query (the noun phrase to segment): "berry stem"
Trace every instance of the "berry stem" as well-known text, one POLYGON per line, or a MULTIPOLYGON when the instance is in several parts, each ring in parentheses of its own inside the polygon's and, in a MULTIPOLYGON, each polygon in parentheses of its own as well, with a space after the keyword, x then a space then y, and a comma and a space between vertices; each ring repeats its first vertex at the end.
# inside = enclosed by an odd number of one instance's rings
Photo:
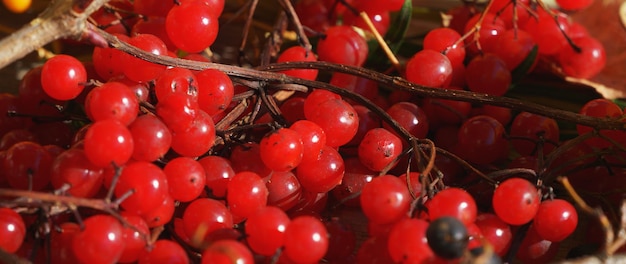
POLYGON ((390 61, 392 65, 398 72, 402 72, 402 68, 397 58, 391 50, 384 39, 374 25, 369 17, 366 12, 360 12, 359 15, 365 22, 367 25, 370 31, 374 34, 375 38, 387 56, 390 61))

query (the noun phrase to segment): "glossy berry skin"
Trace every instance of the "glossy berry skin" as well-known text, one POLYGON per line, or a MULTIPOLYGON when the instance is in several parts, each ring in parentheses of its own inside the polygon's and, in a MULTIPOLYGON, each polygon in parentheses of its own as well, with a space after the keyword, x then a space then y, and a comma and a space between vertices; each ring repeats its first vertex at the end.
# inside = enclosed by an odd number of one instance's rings
POLYGON ((296 175, 303 188, 309 192, 318 193, 325 193, 331 190, 342 181, 345 171, 343 159, 339 153, 334 149, 328 146, 324 146, 316 160, 306 160, 301 162, 296 171, 296 175))
POLYGON ((122 234, 123 227, 118 220, 111 216, 107 215, 94 215, 84 220, 84 224, 85 228, 77 234, 73 240, 73 251, 79 261, 86 263, 113 263, 118 261, 124 249, 125 245, 122 234))
POLYGON ((595 38, 589 37, 581 37, 572 40, 577 46, 581 48, 581 52, 577 52, 569 45, 565 47, 559 54, 558 60, 564 73, 569 76, 586 79, 594 77, 600 72, 601 72, 606 64, 606 53, 603 44, 595 38))
POLYGON ((248 218, 245 224, 245 229, 247 237, 246 240, 248 244, 254 252, 266 256, 273 256, 279 248, 284 245, 284 234, 287 227, 289 226, 290 220, 286 213, 281 209, 277 207, 268 206, 258 210, 248 218))
POLYGON ((366 59, 368 54, 368 47, 366 41, 355 31, 349 26, 332 26, 325 31, 326 37, 321 39, 318 43, 317 52, 320 61, 324 61, 354 66, 362 66, 366 59))
POLYGON ((15 144, 6 151, 2 168, 9 186, 16 189, 39 191, 44 189, 50 181, 51 168, 53 160, 52 156, 43 147, 36 143, 29 141, 24 141, 15 144))
POLYGON ((466 54, 465 48, 461 43, 454 45, 461 37, 459 33, 450 28, 437 28, 428 32, 424 39, 424 49, 431 50, 438 52, 443 52, 445 56, 449 59, 450 63, 453 68, 464 63, 463 62, 466 54))
POLYGON ((83 64, 74 57, 67 55, 57 55, 44 63, 41 74, 41 85, 46 94, 57 100, 70 100, 75 98, 83 91, 87 78, 86 70, 83 64))
POLYGON ((167 195, 160 206, 150 211, 141 214, 141 216, 147 223, 150 228, 153 228, 165 225, 173 218, 176 207, 176 201, 169 195, 167 195))
MULTIPOLYGON (((303 47, 299 46, 295 46, 287 49, 282 52, 277 59, 277 63, 290 62, 314 62, 318 60, 315 55, 311 50, 307 50, 303 47)), ((314 69, 297 69, 293 70, 289 70, 280 72, 287 75, 299 78, 310 80, 315 80, 318 74, 318 70, 314 69)))
POLYGON ((294 131, 300 134, 302 140, 303 146, 303 153, 302 160, 315 160, 318 158, 319 154, 322 149, 326 144, 326 135, 324 131, 320 126, 315 123, 308 120, 298 120, 292 124, 289 128, 294 131))
POLYGON ((168 189, 167 177, 162 169, 153 164, 148 162, 137 161, 127 164, 123 168, 115 188, 115 194, 118 198, 132 190, 133 194, 121 202, 121 206, 127 211, 137 214, 141 214, 149 212, 160 206, 169 194, 168 189))
POLYGON ((223 228, 232 228, 233 224, 233 216, 223 202, 217 200, 206 198, 199 198, 190 203, 185 210, 182 217, 184 229, 184 233, 192 240, 192 245, 200 246, 208 234, 216 230, 223 228))
POLYGON ((468 231, 464 224, 456 218, 445 216, 431 221, 426 231, 426 236, 428 244, 435 254, 440 257, 446 259, 456 259, 462 257, 468 245, 468 231))
POLYGON ((519 178, 511 178, 504 181, 495 189, 492 200, 492 204, 495 214, 503 221, 511 225, 522 225, 532 220, 535 216, 539 208, 540 200, 536 187, 525 179, 519 178))
POLYGON ((173 67, 167 69, 155 80, 154 89, 157 100, 162 100, 169 95, 173 93, 181 93, 192 97, 197 100, 198 94, 198 83, 195 76, 192 71, 184 68, 173 67))
POLYGON ((300 183, 293 172, 272 172, 271 177, 267 180, 266 184, 269 194, 267 204, 269 206, 276 206, 286 211, 292 208, 298 204, 302 195, 302 189, 300 183))
POLYGON ((226 200, 230 210, 234 216, 245 218, 253 214, 262 207, 266 206, 267 202, 268 191, 262 178, 258 174, 251 172, 241 172, 236 174, 227 184, 227 191, 226 200))
POLYGON ((391 163, 402 153, 402 141, 394 134, 383 128, 375 128, 366 133, 358 147, 358 156, 361 163, 371 170, 376 171, 381 171, 387 167, 391 163))
POLYGON ((331 99, 321 103, 310 112, 305 111, 305 116, 308 120, 316 123, 323 129, 326 135, 326 145, 333 147, 338 147, 346 144, 355 136, 358 130, 358 123, 359 125, 358 115, 351 105, 345 101, 340 99, 331 99))
POLYGON ((555 146, 559 141, 559 128, 557 123, 554 119, 526 112, 522 112, 516 116, 511 125, 509 136, 514 137, 518 137, 523 139, 511 139, 510 141, 513 146, 521 155, 525 156, 533 154, 536 147, 535 141, 544 140, 548 143, 543 144, 543 151, 545 155, 555 148, 555 146), (530 139, 531 141, 524 139, 530 139))
POLYGON ((187 253, 177 242, 167 239, 160 239, 155 242, 150 250, 139 259, 138 264, 164 263, 181 264, 186 264, 190 263, 187 253))
POLYGON ((207 156, 197 160, 203 168, 206 175, 206 186, 211 190, 213 195, 220 198, 226 196, 226 188, 227 184, 230 180, 235 174, 235 172, 232 167, 230 161, 220 156, 207 156))
POLYGON ((193 157, 197 157, 202 155, 209 151, 214 144, 216 136, 215 126, 212 118, 208 114, 201 110, 199 110, 197 115, 192 122, 190 127, 185 132, 174 132, 172 135, 172 142, 171 146, 174 151, 182 156, 193 157))
POLYGON ((195 53, 200 52, 213 44, 217 36, 219 28, 217 17, 214 15, 211 7, 203 3, 202 0, 190 0, 186 1, 181 1, 181 4, 173 7, 166 16, 165 26, 167 34, 175 45, 180 49, 190 53, 195 53))
POLYGON ((293 170, 299 165, 302 159, 304 147, 303 146, 302 138, 298 132, 288 128, 281 128, 267 134, 260 142, 260 153, 262 161, 266 166, 274 171, 284 172, 293 170))
POLYGON ((515 257, 524 263, 550 263, 559 252, 560 244, 559 242, 552 242, 544 239, 540 237, 532 226, 531 226, 527 232, 521 243, 520 248, 515 257))
POLYGON ((483 238, 489 242, 493 247, 494 253, 500 256, 504 256, 508 250, 511 244, 513 236, 510 225, 506 223, 499 219, 496 215, 488 213, 484 213, 478 215, 475 222, 476 226, 479 228, 483 238))
POLYGON ((327 251, 329 242, 328 233, 323 223, 315 217, 309 216, 300 216, 291 220, 284 233, 284 249, 283 253, 291 260, 297 263, 317 263, 323 258, 327 251))
POLYGON ((134 262, 138 260, 145 252, 146 243, 145 236, 149 236, 150 232, 149 227, 146 222, 143 218, 137 215, 126 212, 122 212, 121 215, 128 223, 135 228, 127 227, 123 227, 122 236, 123 240, 125 243, 124 251, 122 253, 118 261, 124 263, 134 262))
MULTIPOLYGON (((95 47, 92 56, 93 65, 95 69, 98 76, 104 80, 108 80, 116 76, 123 74, 123 68, 119 66, 123 63, 121 61, 124 56, 124 52, 120 50, 113 48, 105 47, 107 48, 99 47, 95 47)), ((118 34, 114 34, 119 40, 127 42, 130 38, 126 35, 118 34)))
POLYGON ((568 45, 567 40, 562 33, 569 34, 569 18, 564 14, 557 11, 557 15, 558 25, 549 13, 542 9, 537 9, 538 19, 528 19, 525 24, 521 25, 521 29, 529 33, 538 45, 538 51, 540 55, 556 55, 568 45))
POLYGON ((85 104, 85 110, 93 121, 98 121, 108 119, 114 119, 125 125, 129 125, 136 118, 139 111, 139 102, 134 92, 127 85, 117 82, 108 82, 100 86, 95 88, 89 92, 85 104))
POLYGON ((167 126, 172 132, 186 132, 192 125, 192 124, 199 114, 199 104, 194 98, 188 95, 180 93, 173 93, 161 100, 160 100, 156 106, 156 114, 167 126))
POLYGON ((389 233, 389 238, 387 244, 387 249, 394 262, 423 263, 435 257, 434 254, 428 244, 426 236, 426 233, 429 223, 421 219, 402 219, 393 224, 389 233))
POLYGON ((112 164, 121 165, 125 164, 131 157, 134 149, 134 145, 132 135, 126 126, 115 120, 108 119, 93 123, 88 129, 85 135, 84 144, 85 153, 88 159, 96 166, 105 167, 112 164))
POLYGON ((250 251, 247 246, 242 243, 235 240, 220 240, 213 243, 203 251, 201 263, 204 264, 228 264, 232 263, 243 264, 251 264, 255 263, 253 255, 250 251))
POLYGON ((505 129, 498 121, 491 117, 483 115, 479 115, 466 120, 458 131, 458 146, 461 150, 464 158, 471 162, 479 164, 489 164, 505 156, 505 152, 507 149, 507 143, 504 137, 505 129))
MULTIPOLYGON (((152 63, 132 56, 128 54, 124 54, 121 66, 125 75, 131 80, 138 82, 145 82, 156 79, 166 68, 165 66, 152 63)), ((150 34, 140 34, 129 39, 127 43, 147 52, 154 54, 154 55, 167 56, 167 49, 165 43, 157 37, 150 34)))
MULTIPOLYGON (((495 44, 499 47, 491 52, 496 55, 504 61, 508 70, 512 71, 528 58, 529 54, 536 45, 535 42, 530 34, 522 30, 510 29, 499 36, 495 44)), ((537 58, 535 58, 533 64, 537 62, 537 58)), ((531 67, 529 71, 533 68, 531 67)))
MULTIPOLYGON (((601 98, 599 99, 595 99, 588 102, 582 107, 579 113, 586 116, 615 119, 621 118, 623 112, 621 108, 610 100, 601 98)), ((613 144, 601 138, 591 138, 585 141, 585 144, 593 148, 607 148, 613 144)), ((619 142, 624 142, 624 132, 619 130, 601 130, 600 133, 619 142)), ((587 126, 577 125, 576 129, 579 135, 592 132, 592 128, 587 126)))
MULTIPOLYGON (((400 102, 393 105, 385 111, 404 128, 412 135, 418 138, 425 138, 428 132, 429 128, 429 119, 424 110, 415 104, 408 102, 400 102)), ((386 123, 382 126, 389 131, 394 131, 390 125, 389 127, 386 123)))
POLYGON ((3 239, 0 242, 0 248, 5 251, 9 253, 15 253, 19 249, 23 242, 26 232, 26 228, 24 222, 22 218, 18 213, 11 209, 2 207, 4 208, 0 208, 0 235, 3 239))
POLYGON ((430 220, 435 220, 442 217, 454 217, 466 225, 469 225, 475 221, 477 213, 477 207, 473 197, 463 189, 451 187, 441 191, 434 196, 427 205, 429 217, 430 220))
POLYGON ((445 87, 449 85, 452 79, 452 65, 449 58, 439 52, 432 50, 422 50, 412 56, 407 63, 406 68, 406 76, 407 80, 416 84, 431 87, 445 87))
POLYGON ((163 171, 166 175, 169 188, 169 194, 176 200, 183 202, 190 202, 199 196, 204 189, 206 181, 206 174, 204 169, 198 161, 188 157, 177 157, 168 162, 163 169, 163 171))
POLYGON ((562 199, 556 199, 552 200, 543 201, 540 205, 536 215, 534 218, 533 227, 539 236, 546 240, 553 242, 559 242, 565 239, 574 232, 578 223, 578 216, 576 210, 572 204, 562 199))
POLYGON ((166 125, 156 116, 152 114, 145 114, 138 117, 127 127, 132 135, 134 144, 132 156, 133 160, 152 162, 164 156, 170 148, 172 140, 172 136, 170 131, 166 125))
POLYGON ((71 148, 57 156, 51 166, 51 182, 55 189, 60 189, 64 184, 68 184, 72 187, 66 192, 73 196, 78 197, 91 197, 99 191, 102 185, 103 179, 103 168, 93 165, 87 158, 83 149, 71 148))
MULTIPOLYGON (((480 27, 478 43, 474 42, 474 38, 465 38, 466 47, 466 51, 471 54, 475 54, 479 53, 478 44, 483 52, 491 52, 497 48, 497 40, 499 35, 506 31, 506 23, 499 17, 491 13, 486 13, 483 19, 483 22, 480 27)), ((465 23, 464 33, 466 33, 473 29, 481 17, 481 14, 475 14, 465 23)))
POLYGON ((200 109, 205 111, 208 114, 213 116, 224 111, 229 106, 234 95, 234 87, 230 78, 224 73, 220 71, 212 69, 206 69, 195 74, 198 82, 198 101, 200 109))
POLYGON ((411 201, 411 197, 405 182, 394 176, 388 175, 383 175, 373 179, 363 187, 360 198, 361 203, 361 207, 368 220, 374 223, 382 224, 386 224, 394 222, 407 215, 411 201))
POLYGON ((477 56, 466 66, 466 82, 469 90, 479 93, 484 93, 497 96, 502 96, 507 92, 512 81, 511 74, 505 62, 497 56, 490 53, 488 53, 482 56, 477 56))

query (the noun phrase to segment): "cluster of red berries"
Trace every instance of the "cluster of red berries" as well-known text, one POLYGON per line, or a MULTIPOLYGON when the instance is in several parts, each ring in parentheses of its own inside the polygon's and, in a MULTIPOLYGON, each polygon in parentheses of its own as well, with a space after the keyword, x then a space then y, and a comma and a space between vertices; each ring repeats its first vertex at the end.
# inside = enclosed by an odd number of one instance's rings
MULTIPOLYGON (((89 64, 67 55, 58 55, 24 75, 17 95, 0 94, 0 111, 12 114, 0 117, 0 186, 84 198, 102 199, 120 208, 118 216, 74 208, 63 213, 41 212, 45 217, 0 207, 0 238, 0 249, 26 257, 34 253, 55 263, 190 263, 189 255, 204 263, 347 263, 371 263, 459 261, 467 252, 480 256, 490 244, 495 260, 506 255, 516 234, 525 235, 515 256, 525 262, 550 261, 561 242, 573 233, 578 224, 577 212, 569 202, 558 198, 537 179, 518 174, 497 176, 490 182, 464 170, 458 162, 446 155, 437 155, 434 161, 438 176, 420 174, 415 160, 408 158, 409 142, 371 110, 327 90, 317 89, 290 98, 276 106, 282 120, 272 120, 270 113, 234 126, 222 123, 243 100, 255 101, 243 85, 235 83, 224 73, 216 70, 194 71, 147 62, 112 48, 95 47, 89 64), (364 214, 368 233, 357 248, 356 233, 341 216, 344 211, 364 214), (154 243, 147 244, 152 231, 167 227, 154 243), (49 244, 37 239, 47 229, 49 244), (435 189, 421 185, 427 176, 435 189), (43 245, 51 250, 35 250, 43 245), (39 225, 51 228, 26 228, 39 225)), ((596 152, 625 143, 623 131, 602 131, 553 157, 563 145, 556 120, 527 112, 513 114, 510 109, 449 100, 412 97, 398 91, 385 98, 374 81, 335 72, 327 82, 371 99, 414 138, 432 138, 435 144, 486 172, 509 168, 573 175, 572 184, 585 190, 583 170, 596 161, 596 152)), ((529 17, 528 1, 516 1, 518 30, 513 28, 512 0, 494 0, 481 22, 468 5, 451 11, 454 17, 449 28, 434 29, 425 37, 423 49, 406 62, 406 79, 420 85, 455 90, 466 90, 503 96, 512 82, 511 73, 537 48, 539 55, 559 62, 565 74, 585 78, 597 73, 604 63, 600 45, 574 23, 563 19, 556 23, 549 12, 537 9, 538 18, 529 17), (461 35, 477 28, 476 38, 461 39, 461 35)), ((216 38, 223 1, 203 0, 161 1, 156 0, 112 1, 113 9, 99 10, 92 19, 122 40, 152 54, 210 61, 197 53, 212 45, 216 38), (121 19, 113 10, 143 15, 121 19)), ((313 51, 298 46, 285 49, 275 60, 280 62, 317 60, 362 67, 368 56, 367 41, 350 26, 364 27, 364 21, 350 10, 366 11, 380 33, 389 28, 389 12, 399 11, 405 1, 301 1, 295 6, 303 24, 324 34, 313 51)), ((623 110, 609 100, 597 99, 584 106, 580 113, 588 116, 620 118, 623 110)), ((317 69, 293 69, 282 73, 307 80, 319 80, 317 69)), ((620 162, 624 157, 599 153, 597 160, 620 162)), ((582 137, 593 133, 591 127, 576 127, 582 137)), ((252 117, 253 104, 241 116, 252 117)), ((605 186, 615 181, 606 175, 605 186)))

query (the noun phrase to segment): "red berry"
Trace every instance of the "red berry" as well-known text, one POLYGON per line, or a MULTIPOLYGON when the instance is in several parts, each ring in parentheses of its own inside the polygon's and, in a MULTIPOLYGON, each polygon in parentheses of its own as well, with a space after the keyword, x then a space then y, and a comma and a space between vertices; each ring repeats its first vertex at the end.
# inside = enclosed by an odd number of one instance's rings
POLYGON ((563 240, 573 233, 577 226, 578 222, 578 216, 576 210, 573 205, 566 201, 561 199, 543 201, 540 205, 536 215, 534 218, 533 227, 537 232, 537 234, 546 240, 553 242, 558 242, 563 240))
POLYGON ((362 210, 370 222, 385 224, 394 222, 406 216, 408 212, 411 201, 411 197, 405 183, 395 176, 387 175, 383 175, 375 178, 364 186, 360 198, 362 210))
MULTIPOLYGON (((295 46, 287 49, 280 54, 277 60, 278 63, 289 62, 314 62, 318 60, 315 55, 311 50, 307 50, 300 46, 295 46)), ((299 78, 311 80, 315 80, 318 74, 318 70, 314 69, 299 69, 293 70, 282 71, 284 74, 299 78)))
POLYGON ((322 222, 316 218, 311 216, 299 216, 292 220, 287 227, 284 233, 284 249, 283 253, 290 259, 298 263, 317 263, 323 258, 327 251, 329 242, 327 230, 322 222))
POLYGON ((398 156, 402 153, 402 141, 394 134, 383 128, 376 128, 367 132, 358 147, 358 156, 361 163, 371 170, 376 171, 381 171, 395 161, 398 156))
POLYGON ((440 52, 432 50, 423 50, 418 52, 409 59, 406 66, 406 74, 407 80, 416 84, 431 87, 445 87, 449 85, 452 79, 452 65, 449 59, 440 52))
POLYGON ((83 91, 87 78, 87 74, 84 65, 75 58, 68 55, 57 55, 44 63, 41 73, 41 85, 46 94, 57 100, 70 100, 75 98, 83 91))
POLYGON ((260 153, 262 161, 266 166, 274 171, 284 172, 294 170, 300 163, 303 156, 303 144, 302 139, 299 133, 289 128, 281 128, 267 134, 260 142, 260 153))
POLYGON ((527 223, 534 218, 538 210, 540 202, 540 198, 536 187, 525 179, 519 178, 511 178, 504 181, 495 189, 492 200, 492 203, 494 211, 499 218, 505 222, 512 225, 522 225, 527 223))
POLYGON ((114 263, 118 261, 125 247, 125 243, 122 233, 123 228, 119 221, 113 217, 108 215, 94 215, 84 220, 84 229, 79 232, 73 239, 73 251, 79 261, 86 263, 114 263))
POLYGON ((219 26, 217 18, 211 6, 205 4, 203 0, 190 0, 186 1, 181 1, 180 5, 173 6, 166 16, 165 27, 167 34, 175 45, 180 49, 190 53, 200 52, 212 45, 217 37, 219 26))
POLYGON ((318 41, 317 52, 320 60, 329 62, 354 66, 362 66, 366 59, 368 54, 368 47, 366 41, 355 31, 349 26, 334 26, 325 31, 326 36, 318 41))
POLYGON ((19 249, 23 242, 26 232, 26 227, 23 220, 21 216, 13 210, 9 208, 2 207, 0 210, 0 236, 3 238, 0 242, 0 248, 5 251, 9 253, 15 253, 19 249))

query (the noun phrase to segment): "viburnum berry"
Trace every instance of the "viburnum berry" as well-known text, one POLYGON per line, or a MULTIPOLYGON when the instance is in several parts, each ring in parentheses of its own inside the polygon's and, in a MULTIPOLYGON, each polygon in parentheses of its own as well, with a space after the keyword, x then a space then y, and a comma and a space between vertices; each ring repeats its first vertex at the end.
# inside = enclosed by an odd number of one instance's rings
POLYGON ((424 39, 424 49, 431 50, 444 53, 445 56, 449 59, 450 63, 453 68, 464 63, 465 55, 466 55, 465 48, 461 43, 455 44, 461 38, 460 34, 452 29, 448 28, 437 28, 428 32, 424 39))
POLYGON ((247 246, 240 242, 235 240, 220 240, 213 243, 203 251, 202 255, 201 264, 228 263, 232 263, 251 264, 255 263, 252 252, 248 248, 247 246))
POLYGON ((217 37, 219 26, 217 16, 210 6, 204 3, 204 0, 189 0, 187 1, 181 1, 180 5, 177 5, 171 8, 166 17, 165 23, 165 27, 167 34, 175 45, 180 49, 190 53, 194 53, 199 52, 211 46, 217 37))
POLYGON ((410 204, 411 197, 405 183, 400 181, 400 179, 391 175, 383 175, 375 178, 364 186, 360 196, 361 206, 365 215, 371 222, 383 224, 394 222, 407 215, 410 204))
POLYGON ((85 110, 90 118, 94 121, 98 121, 106 119, 114 119, 120 121, 123 125, 128 125, 135 120, 139 111, 139 103, 138 99, 132 90, 124 84, 117 82, 108 82, 100 86, 95 88, 90 91, 85 102, 85 110))
POLYGON ((359 35, 351 26, 332 26, 325 31, 325 38, 320 39, 317 46, 317 53, 319 57, 319 60, 335 63, 356 66, 362 66, 366 59, 368 54, 368 48, 367 43, 364 38, 359 35))
POLYGON ((281 128, 267 134, 260 142, 260 153, 262 161, 266 166, 274 171, 278 171, 282 172, 286 171, 290 171, 296 168, 302 160, 304 147, 303 146, 302 138, 298 132, 288 128, 281 128))
POLYGON ((125 247, 125 242, 123 239, 123 228, 121 223, 112 216, 100 214, 89 217, 83 221, 84 229, 79 232, 73 239, 73 251, 79 261, 86 263, 113 263, 118 261, 125 247))
POLYGON ((86 70, 83 64, 74 57, 67 55, 57 55, 44 63, 41 73, 41 84, 44 91, 51 97, 58 100, 70 100, 75 98, 83 91, 87 78, 86 70))
MULTIPOLYGON (((137 82, 147 82, 156 79, 166 68, 165 66, 152 63, 128 54, 123 54, 122 63, 119 67, 122 67, 124 75, 125 75, 130 79, 137 82)), ((132 37, 128 40, 128 44, 132 45, 147 52, 154 54, 154 55, 167 56, 167 49, 162 40, 155 36, 150 34, 142 34, 132 37)))
POLYGON ((110 166, 111 164, 122 165, 126 163, 132 156, 134 148, 133 137, 128 128, 118 121, 110 119, 105 119, 107 120, 98 121, 89 126, 85 135, 84 144, 85 153, 87 157, 94 165, 102 167, 110 166))
POLYGON ((212 116, 221 113, 229 106, 234 95, 234 87, 230 78, 223 72, 213 69, 206 69, 195 74, 198 84, 198 101, 200 109, 205 111, 208 114, 212 116))
POLYGON ((296 176, 304 189, 314 193, 325 193, 331 190, 341 182, 345 172, 345 168, 343 159, 339 153, 335 149, 328 146, 324 146, 316 159, 303 160, 297 168, 296 171, 296 176))
POLYGON ((320 126, 324 131, 326 135, 326 145, 333 147, 337 147, 347 144, 355 136, 358 130, 358 123, 359 125, 358 115, 350 104, 341 99, 331 99, 323 102, 309 112, 306 108, 306 100, 305 103, 305 114, 306 118, 320 126))
POLYGON ((185 235, 191 239, 192 245, 197 246, 201 246, 205 241, 207 236, 214 231, 223 228, 233 228, 233 217, 231 213, 222 201, 206 198, 198 198, 189 204, 185 209, 182 217, 184 230, 185 235))
POLYGON ((488 164, 498 160, 504 156, 508 145, 504 135, 505 131, 503 126, 498 121, 491 117, 483 115, 478 115, 466 120, 461 126, 458 132, 458 146, 464 158, 471 162, 479 164, 488 164))
POLYGON ((522 225, 527 223, 534 218, 538 210, 540 202, 540 198, 536 187, 527 180, 520 178, 511 178, 504 181, 497 186, 493 194, 492 203, 495 214, 503 221, 511 225, 522 225))
POLYGON ((287 226, 284 233, 284 249, 283 253, 291 260, 295 261, 297 263, 317 263, 323 258, 327 251, 329 242, 328 233, 323 223, 318 219, 313 216, 303 216, 295 217, 287 226))
POLYGON ((143 161, 136 161, 128 164, 123 167, 115 188, 115 195, 119 198, 131 192, 133 193, 121 202, 121 206, 127 211, 138 214, 147 213, 162 205, 167 196, 169 196, 169 189, 166 175, 161 168, 151 163, 143 161))
POLYGON ((266 256, 271 256, 275 254, 278 249, 284 245, 284 237, 285 231, 289 225, 290 219, 284 211, 277 207, 268 206, 260 209, 249 217, 248 218, 245 224, 245 229, 247 237, 246 240, 252 250, 257 253, 266 256))
POLYGON ((579 37, 571 40, 581 50, 579 51, 575 50, 572 46, 568 45, 560 51, 558 59, 560 65, 564 73, 569 76, 586 79, 591 78, 598 74, 604 67, 606 63, 606 53, 603 44, 596 39, 591 37, 579 37))
POLYGON ((538 235, 544 239, 554 242, 558 242, 563 240, 573 233, 577 226, 578 222, 578 216, 576 210, 572 204, 567 201, 561 199, 545 200, 540 204, 537 213, 534 218, 533 227, 537 232, 538 235))
POLYGON ((506 223, 496 216, 496 215, 488 213, 482 213, 477 216, 475 223, 479 228, 483 238, 491 244, 495 253, 500 256, 504 256, 508 250, 511 244, 513 236, 510 225, 506 223))
POLYGON ((12 209, 3 207, 0 207, 0 235, 4 238, 0 242, 0 248, 5 251, 9 253, 15 253, 19 249, 23 242, 26 234, 26 227, 22 218, 19 214, 12 209))
POLYGON ((466 82, 469 90, 479 93, 486 93, 491 95, 500 96, 504 95, 508 90, 512 82, 512 78, 511 73, 504 61, 497 56, 491 53, 488 53, 481 56, 474 57, 466 67, 466 82))
POLYGON ((385 248, 389 253, 394 262, 400 262, 405 261, 409 263, 424 263, 434 258, 434 254, 428 243, 426 235, 429 223, 421 219, 410 219, 408 218, 400 220, 393 224, 389 232, 389 236, 387 244, 385 248))
POLYGON ((445 87, 449 85, 452 79, 452 65, 448 57, 440 52, 432 50, 422 50, 412 56, 407 63, 406 68, 406 77, 408 81, 424 86, 435 87, 445 87))
POLYGON ((429 218, 432 221, 444 217, 452 217, 456 218, 464 224, 469 225, 475 221, 477 213, 477 207, 473 197, 463 189, 451 187, 441 191, 434 196, 427 205, 429 218))
MULTIPOLYGON (((287 49, 282 52, 279 56, 277 60, 278 63, 289 62, 313 62, 317 61, 316 55, 312 51, 300 46, 295 46, 287 49)), ((284 74, 299 78, 311 80, 315 80, 318 74, 318 70, 314 69, 295 69, 293 70, 282 71, 284 74)))
POLYGON ((172 93, 180 93, 188 95, 194 98, 198 98, 198 87, 199 85, 193 72, 187 69, 175 67, 166 69, 163 73, 159 75, 155 82, 154 89, 156 96, 157 100, 162 100, 172 93))
POLYGON ((542 116, 526 112, 522 112, 516 116, 511 125, 509 135, 512 137, 510 141, 514 148, 522 155, 531 155, 537 147, 538 141, 541 140, 545 142, 542 146, 544 154, 549 153, 559 141, 559 128, 556 120, 542 116))
POLYGON ((390 163, 395 162, 396 158, 402 153, 402 141, 394 134, 383 128, 374 128, 366 133, 358 147, 358 156, 361 163, 371 170, 376 171, 381 171, 387 167, 390 163))
POLYGON ((235 217, 246 218, 253 214, 258 210, 266 206, 267 202, 268 190, 262 178, 258 174, 251 172, 242 172, 235 174, 227 184, 227 191, 226 200, 230 210, 235 217))

